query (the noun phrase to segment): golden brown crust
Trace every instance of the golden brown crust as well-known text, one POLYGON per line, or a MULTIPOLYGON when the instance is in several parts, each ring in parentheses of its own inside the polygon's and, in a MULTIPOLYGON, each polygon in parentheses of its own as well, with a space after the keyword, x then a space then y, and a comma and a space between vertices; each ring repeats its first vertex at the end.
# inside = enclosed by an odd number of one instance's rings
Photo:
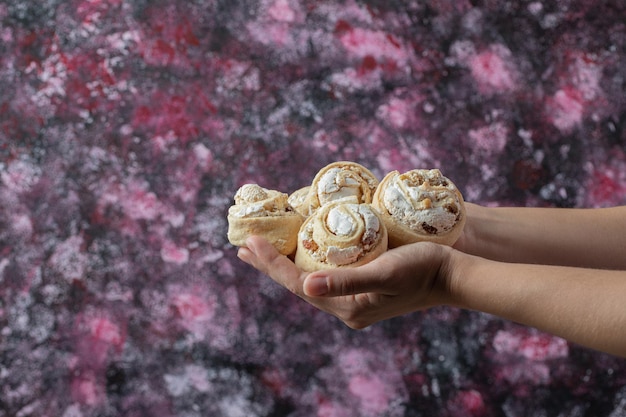
POLYGON ((359 203, 371 203, 374 192, 379 182, 375 175, 368 169, 358 163, 347 161, 339 161, 330 164, 321 169, 316 175, 313 180, 309 190, 304 209, 306 216, 310 215, 323 205, 330 201, 345 197, 351 194, 357 197, 359 203))
POLYGON ((253 235, 264 236, 282 255, 290 255, 295 252, 297 245, 297 233, 303 221, 301 216, 294 213, 294 215, 290 215, 267 217, 239 218, 228 216, 229 227, 228 232, 228 239, 230 243, 236 246, 245 247, 247 238, 253 235))
POLYGON ((282 255, 290 255, 295 252, 297 245, 297 233, 304 219, 287 203, 288 195, 277 191, 265 189, 255 184, 246 184, 239 189, 235 195, 235 204, 229 208, 228 217, 228 229, 227 236, 230 243, 236 246, 245 247, 247 238, 252 235, 258 235, 266 238, 282 255))
POLYGON ((295 261, 296 265, 304 271, 311 271, 335 268, 350 267, 362 265, 371 261, 379 256, 387 250, 387 231, 379 214, 368 204, 358 204, 355 199, 348 198, 326 204, 318 210, 303 223, 299 231, 295 261))
POLYGON ((455 185, 437 169, 430 170, 416 169, 401 174, 397 171, 393 171, 387 174, 380 183, 374 195, 372 205, 378 210, 388 230, 390 247, 396 247, 414 242, 427 241, 452 246, 461 235, 466 219, 465 207, 462 195, 455 185))
POLYGON ((311 186, 306 186, 297 190, 290 194, 288 198, 288 202, 293 208, 297 212, 303 216, 308 218, 308 209, 306 208, 307 202, 307 197, 309 193, 311 186))

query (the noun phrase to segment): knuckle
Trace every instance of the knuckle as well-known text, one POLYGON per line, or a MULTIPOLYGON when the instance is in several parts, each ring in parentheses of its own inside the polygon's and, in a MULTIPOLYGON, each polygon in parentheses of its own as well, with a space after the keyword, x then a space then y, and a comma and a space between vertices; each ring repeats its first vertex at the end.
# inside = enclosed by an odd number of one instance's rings
POLYGON ((278 268, 280 263, 282 259, 280 258, 284 255, 277 254, 275 254, 268 257, 265 261, 265 263, 270 271, 278 268))
POLYGON ((354 294, 355 288, 354 282, 352 280, 340 275, 329 275, 327 278, 328 292, 331 294, 340 296, 345 295, 350 295, 354 294))
POLYGON ((355 294, 355 286, 352 280, 350 280, 344 279, 343 281, 342 279, 340 290, 342 295, 350 295, 355 294))
POLYGON ((332 294, 343 296, 346 295, 350 295, 354 294, 355 286, 352 280, 341 278, 333 277, 329 276, 327 279, 327 283, 329 291, 332 294))
POLYGON ((298 295, 297 290, 295 286, 290 284, 286 284, 285 287, 286 289, 292 293, 298 295))
POLYGON ((281 284, 290 292, 300 297, 303 297, 303 295, 300 285, 299 287, 299 283, 289 279, 278 279, 274 279, 281 284))

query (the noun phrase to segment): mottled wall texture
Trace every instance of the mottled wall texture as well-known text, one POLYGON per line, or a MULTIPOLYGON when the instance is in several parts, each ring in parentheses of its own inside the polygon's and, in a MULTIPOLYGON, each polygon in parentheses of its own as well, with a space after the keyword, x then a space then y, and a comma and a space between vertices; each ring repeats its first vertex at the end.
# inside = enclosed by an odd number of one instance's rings
POLYGON ((380 177, 392 169, 439 168, 460 187, 467 201, 488 205, 596 207, 626 204, 626 2, 622 0, 507 1, 207 0, 3 0, 0 4, 0 417, 176 416, 277 417, 553 416, 626 417, 626 362, 498 318, 472 311, 438 308, 379 323, 363 331, 352 331, 334 318, 317 311, 237 259, 226 239, 226 211, 237 188, 248 181, 288 193, 307 184, 321 167, 338 159, 360 162, 380 177))

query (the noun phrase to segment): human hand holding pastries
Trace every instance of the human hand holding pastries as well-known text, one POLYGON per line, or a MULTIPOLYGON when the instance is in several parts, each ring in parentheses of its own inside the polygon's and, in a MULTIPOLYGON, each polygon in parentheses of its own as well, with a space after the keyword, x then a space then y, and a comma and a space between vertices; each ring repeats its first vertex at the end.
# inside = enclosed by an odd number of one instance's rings
MULTIPOLYGON (((239 235, 239 257, 316 307, 337 317, 350 327, 362 328, 381 320, 438 305, 445 305, 481 311, 534 327, 591 348, 626 357, 626 310, 623 303, 626 290, 626 206, 601 209, 490 208, 464 202, 449 180, 432 170, 425 172, 389 173, 371 194, 372 201, 359 201, 369 192, 357 185, 352 171, 346 174, 336 170, 326 176, 326 186, 308 186, 295 201, 301 209, 303 202, 319 189, 332 197, 313 210, 310 217, 323 219, 327 224, 322 228, 346 240, 351 240, 351 231, 361 227, 346 226, 345 219, 360 217, 343 207, 347 196, 349 208, 367 206, 380 215, 380 229, 394 235, 390 249, 366 258, 366 262, 360 265, 329 267, 301 262, 299 267, 290 257, 281 255, 272 243, 248 229, 239 235), (413 219, 407 223, 415 229, 408 232, 394 223, 403 218, 413 219), (417 243, 406 243, 403 236, 418 233, 417 243)), ((307 252, 316 246, 326 248, 320 258, 351 259, 359 251, 333 242, 308 229, 310 219, 293 234, 307 252)), ((232 209, 242 217, 256 209, 232 209)), ((271 235, 277 231, 270 228, 259 230, 271 235)), ((357 238, 358 242, 372 242, 369 238, 357 238)))
POLYGON ((310 185, 301 188, 288 195, 263 188, 255 184, 246 184, 237 191, 234 205, 229 210, 229 241, 236 246, 245 246, 246 236, 260 235, 266 238, 284 255, 295 255, 296 264, 305 271, 356 266, 371 261, 386 251, 389 245, 393 247, 417 241, 430 241, 451 246, 461 233, 465 220, 463 198, 452 182, 441 174, 439 170, 413 170, 401 175, 396 171, 389 173, 381 184, 370 170, 355 162, 340 161, 329 164, 317 172, 310 185))
POLYGON ((376 258, 360 266, 345 268, 331 268, 310 273, 303 270, 287 257, 281 256, 269 242, 258 236, 253 236, 248 239, 246 248, 240 248, 238 252, 239 258, 267 275, 284 287, 319 309, 337 317, 351 328, 362 329, 378 321, 448 302, 445 282, 440 273, 447 253, 451 248, 426 242, 405 246, 384 252, 376 258))
POLYGON ((372 205, 379 211, 388 230, 390 247, 395 247, 419 241, 428 241, 448 245, 453 245, 461 235, 465 221, 465 210, 463 197, 452 181, 442 175, 438 169, 415 169, 401 174, 397 171, 389 172, 378 186, 374 195, 372 205))
POLYGON ((626 242, 626 207, 587 210, 575 209, 509 209, 489 208, 468 204, 467 230, 463 233, 461 245, 464 250, 494 256, 510 257, 511 250, 500 243, 506 241, 509 246, 521 245, 524 253, 517 254, 531 263, 537 254, 551 248, 558 258, 577 264, 590 257, 583 255, 589 251, 587 243, 598 243, 591 251, 608 264, 622 270, 615 270, 504 262, 468 254, 444 245, 422 242, 405 245, 387 251, 367 264, 358 267, 325 269, 308 273, 297 267, 289 258, 282 256, 265 240, 257 236, 248 238, 248 247, 239 249, 238 256, 314 306, 338 318, 351 328, 360 329, 381 320, 438 305, 446 305, 484 312, 537 328, 582 345, 626 358, 626 311, 623 300, 626 295, 626 261, 622 255, 626 242), (550 239, 544 242, 543 236, 554 232, 567 234, 564 250, 550 239), (616 232, 609 237, 603 232, 609 229, 616 232), (568 223, 577 226, 565 232, 568 223), (507 235, 514 230, 519 230, 520 235, 507 235), (535 249, 526 246, 530 241, 534 241, 535 249), (572 250, 580 256, 565 255, 572 250))

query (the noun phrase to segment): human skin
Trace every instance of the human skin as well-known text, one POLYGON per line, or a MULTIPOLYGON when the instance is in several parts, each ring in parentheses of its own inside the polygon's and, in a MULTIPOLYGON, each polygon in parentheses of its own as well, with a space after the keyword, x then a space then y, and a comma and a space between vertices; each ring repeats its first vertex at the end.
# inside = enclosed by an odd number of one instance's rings
POLYGON ((616 355, 626 357, 626 273, 626 207, 599 209, 489 208, 468 204, 468 220, 463 234, 455 248, 424 242, 404 246, 390 250, 365 266, 304 273, 289 258, 281 255, 263 239, 253 236, 248 239, 248 248, 239 249, 238 256, 314 306, 337 317, 351 328, 361 329, 381 320, 440 305, 446 305, 489 313, 548 332, 585 346, 616 355))
POLYGON ((466 202, 467 214, 467 221, 464 231, 455 248, 467 253, 499 261, 609 269, 626 269, 626 206, 597 209, 527 208, 514 207, 488 208, 466 202))

